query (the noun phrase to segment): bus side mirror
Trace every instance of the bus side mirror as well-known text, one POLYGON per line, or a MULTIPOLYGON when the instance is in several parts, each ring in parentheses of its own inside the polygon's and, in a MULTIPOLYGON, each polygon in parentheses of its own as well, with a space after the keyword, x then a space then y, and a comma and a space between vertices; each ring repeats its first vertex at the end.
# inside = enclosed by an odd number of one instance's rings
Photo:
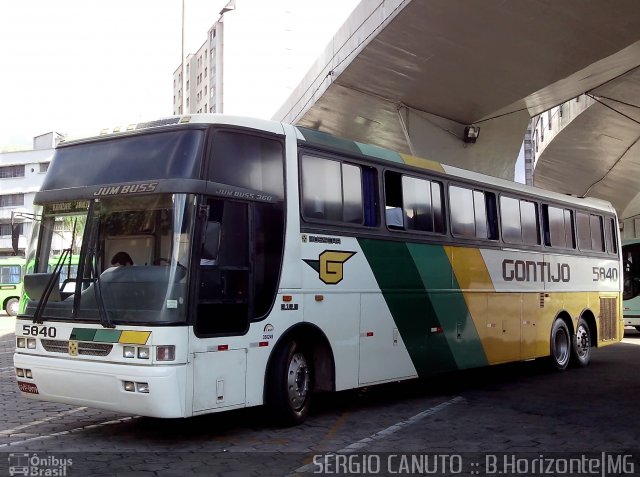
POLYGON ((204 239, 202 254, 203 258, 212 259, 217 259, 218 255, 219 248, 220 242, 220 236, 221 230, 219 222, 208 222, 206 228, 205 241, 204 239))
POLYGON ((19 237, 20 233, 18 225, 18 224, 13 223, 12 226, 11 240, 12 246, 13 251, 16 256, 18 255, 19 248, 19 237))

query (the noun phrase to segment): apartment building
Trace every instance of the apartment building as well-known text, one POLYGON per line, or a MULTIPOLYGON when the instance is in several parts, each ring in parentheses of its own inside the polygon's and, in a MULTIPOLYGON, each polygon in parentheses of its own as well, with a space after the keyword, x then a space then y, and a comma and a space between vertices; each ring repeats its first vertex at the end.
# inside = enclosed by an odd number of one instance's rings
POLYGON ((213 21, 207 33, 207 38, 195 54, 188 54, 183 65, 179 65, 173 72, 173 114, 220 113, 251 116, 270 119, 284 102, 360 0, 327 0, 320 2, 293 0, 231 0, 221 11, 218 19, 213 21))
POLYGON ((34 138, 33 143, 33 150, 0 153, 0 256, 13 256, 11 219, 13 214, 18 225, 19 235, 19 253, 23 256, 32 227, 32 223, 27 216, 33 212, 33 201, 35 194, 40 188, 53 155, 54 149, 62 137, 59 133, 51 132, 34 138))

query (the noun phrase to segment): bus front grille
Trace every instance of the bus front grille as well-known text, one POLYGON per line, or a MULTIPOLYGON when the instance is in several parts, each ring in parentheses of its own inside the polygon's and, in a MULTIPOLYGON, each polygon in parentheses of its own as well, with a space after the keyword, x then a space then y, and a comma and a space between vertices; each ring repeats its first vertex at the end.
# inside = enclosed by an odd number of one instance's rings
MULTIPOLYGON (((82 342, 78 342, 78 355, 103 356, 107 356, 111 351, 114 345, 104 343, 82 342)), ((65 340, 56 340, 42 339, 41 343, 44 349, 48 352, 69 354, 69 341, 65 340)))
POLYGON ((102 343, 82 342, 78 342, 78 354, 81 355, 104 356, 108 355, 111 351, 114 345, 110 344, 102 343))
POLYGON ((604 298, 600 297, 600 338, 603 340, 617 339, 617 318, 618 302, 617 298, 604 298))
POLYGON ((43 347, 47 352, 62 353, 68 353, 68 341, 59 340, 41 339, 41 343, 43 347))

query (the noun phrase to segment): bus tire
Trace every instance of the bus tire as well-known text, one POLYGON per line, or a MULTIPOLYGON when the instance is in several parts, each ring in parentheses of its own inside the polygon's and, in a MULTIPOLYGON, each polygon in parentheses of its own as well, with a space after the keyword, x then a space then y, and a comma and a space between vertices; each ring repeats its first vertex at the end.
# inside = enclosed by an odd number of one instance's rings
POLYGON ((9 316, 15 316, 18 314, 19 308, 19 299, 17 298, 11 298, 6 302, 5 306, 5 310, 9 316))
POLYGON ((553 324, 550 336, 550 354, 551 364, 554 369, 560 371, 564 371, 569 364, 571 352, 571 339, 568 327, 562 319, 556 319, 553 324))
POLYGON ((278 422, 283 425, 287 426, 300 424, 306 419, 310 406, 313 387, 312 364, 310 353, 296 340, 291 340, 277 350, 274 356, 268 377, 267 398, 267 403, 273 411, 278 422))
POLYGON ((575 334, 572 339, 571 358, 572 364, 577 367, 584 367, 588 365, 590 359, 591 349, 591 340, 590 331, 588 325, 584 319, 580 318, 577 325, 575 334))

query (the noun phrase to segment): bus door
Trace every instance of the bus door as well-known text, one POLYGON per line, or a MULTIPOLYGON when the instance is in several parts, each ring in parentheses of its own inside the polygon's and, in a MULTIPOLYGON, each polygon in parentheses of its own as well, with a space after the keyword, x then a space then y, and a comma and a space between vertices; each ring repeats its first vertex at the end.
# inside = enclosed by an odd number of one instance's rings
POLYGON ((233 338, 245 334, 249 326, 250 308, 250 255, 249 208, 247 203, 209 199, 205 208, 207 217, 203 224, 203 245, 200 255, 196 313, 194 332, 201 346, 195 346, 193 378, 194 391, 193 412, 244 404, 246 394, 245 387, 247 363, 247 349, 245 343, 233 338))

